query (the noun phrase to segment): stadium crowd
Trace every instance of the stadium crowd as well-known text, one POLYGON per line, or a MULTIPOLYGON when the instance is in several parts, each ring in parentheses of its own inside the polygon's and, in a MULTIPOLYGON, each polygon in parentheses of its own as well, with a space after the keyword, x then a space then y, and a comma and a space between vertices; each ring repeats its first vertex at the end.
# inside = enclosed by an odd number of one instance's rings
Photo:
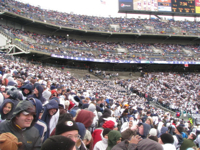
POLYGON ((25 45, 28 49, 33 50, 41 51, 49 53, 59 54, 76 57, 84 57, 89 58, 121 60, 173 60, 184 61, 182 60, 195 61, 199 59, 192 57, 192 53, 198 56, 200 51, 200 47, 197 45, 191 45, 169 44, 162 44, 154 43, 156 44, 144 43, 137 43, 115 42, 110 42, 96 41, 84 40, 68 39, 68 37, 59 36, 55 35, 49 35, 34 33, 35 32, 24 31, 19 29, 15 29, 5 25, 1 25, 1 30, 6 34, 12 37, 13 40, 25 45), (117 48, 123 48, 127 50, 124 54, 117 52, 117 48), (154 53, 153 49, 160 50, 160 54, 154 53), (186 54, 183 49, 186 49, 187 51, 191 51, 190 55, 186 54), (159 56, 157 57, 150 57, 154 54, 159 56))
POLYGON ((124 18, 102 17, 82 15, 66 13, 59 12, 51 10, 47 10, 24 3, 13 0, 0 0, 0 7, 1 11, 6 11, 32 19, 60 26, 75 28, 83 30, 90 30, 110 32, 126 32, 139 33, 174 34, 179 34, 186 33, 190 35, 198 35, 200 32, 199 30, 200 26, 199 22, 193 21, 176 21, 172 19, 171 20, 151 19, 124 18), (113 30, 110 25, 112 24, 119 25, 119 28, 113 30))
POLYGON ((182 150, 198 148, 200 143, 199 127, 200 123, 196 120, 191 120, 187 121, 179 118, 183 110, 186 114, 199 114, 199 75, 194 73, 183 74, 173 73, 147 73, 136 80, 108 80, 86 79, 88 80, 77 79, 68 72, 51 67, 46 67, 28 62, 22 59, 3 55, 0 58, 0 77, 1 81, 0 94, 0 111, 1 117, 0 128, 0 146, 1 150, 6 150, 10 149, 15 150, 19 149, 26 150, 53 150, 57 149, 62 150, 119 150, 125 149, 128 150, 170 150, 174 150, 178 149, 182 150), (176 115, 154 106, 151 101, 160 103, 165 107, 174 111, 176 115))

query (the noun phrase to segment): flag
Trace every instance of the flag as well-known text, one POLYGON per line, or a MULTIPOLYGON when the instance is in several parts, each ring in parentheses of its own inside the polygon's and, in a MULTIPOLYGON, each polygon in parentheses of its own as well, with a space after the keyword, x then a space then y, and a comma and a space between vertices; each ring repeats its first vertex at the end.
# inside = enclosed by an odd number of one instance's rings
POLYGON ((106 4, 105 0, 100 0, 101 4, 105 4, 104 5, 106 4))

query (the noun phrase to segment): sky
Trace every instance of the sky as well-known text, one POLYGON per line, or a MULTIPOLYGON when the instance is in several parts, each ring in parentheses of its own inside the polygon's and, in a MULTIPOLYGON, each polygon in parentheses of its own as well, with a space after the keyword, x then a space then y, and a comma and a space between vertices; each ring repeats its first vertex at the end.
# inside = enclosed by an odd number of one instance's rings
MULTIPOLYGON (((40 6, 40 8, 45 9, 51 10, 55 10, 60 12, 64 12, 78 14, 93 16, 110 17, 108 16, 114 17, 118 17, 139 18, 137 17, 144 18, 149 18, 149 15, 144 15, 128 14, 127 17, 125 13, 118 13, 118 0, 54 0, 56 1, 50 0, 16 0, 24 3, 28 3, 35 6, 40 6)), ((194 18, 192 17, 187 17, 189 18, 183 17, 177 17, 176 20, 183 20, 188 19, 186 20, 194 21, 194 18)), ((168 16, 167 16, 163 16, 163 18, 172 18, 168 16)), ((200 17, 198 17, 197 20, 198 22, 200 19, 200 17)), ((154 18, 156 17, 152 16, 150 17, 154 17, 154 18)))

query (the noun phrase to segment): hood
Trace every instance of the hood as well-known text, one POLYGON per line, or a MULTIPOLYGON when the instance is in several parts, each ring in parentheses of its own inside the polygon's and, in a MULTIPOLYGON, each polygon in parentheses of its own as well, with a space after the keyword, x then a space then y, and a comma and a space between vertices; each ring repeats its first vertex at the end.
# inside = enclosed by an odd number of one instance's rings
POLYGON ((119 131, 113 130, 109 132, 108 135, 108 146, 106 150, 110 150, 115 146, 117 142, 121 137, 121 133, 119 131))
POLYGON ((149 124, 143 123, 144 131, 143 136, 141 137, 146 138, 147 137, 151 128, 151 126, 149 124))
POLYGON ((41 119, 43 121, 47 124, 48 127, 49 125, 49 124, 51 116, 49 113, 49 110, 52 109, 57 109, 58 111, 58 102, 57 104, 56 100, 50 100, 49 103, 47 103, 44 107, 44 112, 41 119))
POLYGON ((5 99, 0 108, 1 119, 4 120, 5 119, 9 120, 11 117, 15 107, 16 106, 13 100, 9 99, 5 99), (3 112, 3 108, 7 103, 11 103, 12 107, 10 112, 8 114, 4 114, 3 112))
POLYGON ((76 122, 80 122, 84 124, 85 125, 85 129, 86 128, 90 127, 93 121, 94 115, 94 113, 90 111, 86 110, 81 110, 78 114, 75 120, 76 122))
POLYGON ((39 99, 41 96, 42 98, 43 87, 41 85, 37 85, 35 88, 37 89, 39 93, 38 94, 39 99))
POLYGON ((36 98, 31 98, 27 99, 31 102, 32 102, 32 103, 36 108, 36 116, 35 121, 37 122, 39 118, 39 114, 40 114, 43 108, 42 109, 42 104, 40 100, 36 98))
POLYGON ((23 95, 26 96, 28 95, 32 93, 32 90, 33 88, 31 84, 26 84, 21 87, 23 95), (28 89, 29 91, 29 93, 27 94, 26 95, 23 91, 24 89, 28 89))
MULTIPOLYGON (((12 115, 11 120, 12 122, 13 120, 16 116, 18 114, 22 112, 23 111, 31 112, 35 112, 35 108, 33 104, 29 101, 27 100, 23 100, 25 101, 20 101, 15 108, 15 109, 12 115)), ((31 127, 35 124, 35 120, 36 116, 34 114, 33 116, 34 118, 30 127, 31 127)))

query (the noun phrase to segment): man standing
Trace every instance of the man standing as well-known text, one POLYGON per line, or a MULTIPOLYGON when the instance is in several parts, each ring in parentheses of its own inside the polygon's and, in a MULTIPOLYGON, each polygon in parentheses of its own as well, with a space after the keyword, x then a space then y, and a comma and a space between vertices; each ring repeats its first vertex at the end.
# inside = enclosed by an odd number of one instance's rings
POLYGON ((37 121, 35 118, 35 113, 36 111, 34 105, 29 101, 25 101, 27 100, 19 102, 14 111, 12 116, 11 120, 4 121, 4 122, 0 124, 0 134, 2 133, 9 132, 13 134, 17 137, 19 142, 22 142, 22 146, 18 149, 21 150, 40 150, 41 146, 41 139, 39 133, 39 132, 34 126, 35 121, 37 121))

